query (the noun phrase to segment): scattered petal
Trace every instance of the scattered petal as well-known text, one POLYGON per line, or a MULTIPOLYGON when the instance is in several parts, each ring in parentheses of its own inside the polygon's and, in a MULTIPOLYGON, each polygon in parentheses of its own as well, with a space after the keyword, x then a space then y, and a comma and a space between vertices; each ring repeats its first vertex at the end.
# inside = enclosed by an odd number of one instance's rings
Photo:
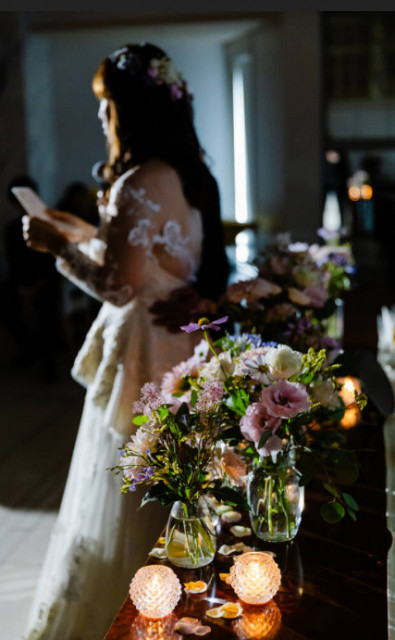
POLYGON ((240 603, 226 603, 221 607, 222 611, 222 617, 224 618, 233 619, 240 616, 240 614, 241 616, 243 611, 241 606, 240 603))
POLYGON ((217 618, 233 619, 241 616, 243 611, 240 603, 229 602, 224 604, 219 607, 206 611, 206 615, 213 618, 217 618))
POLYGON ((218 551, 218 553, 219 553, 223 555, 229 555, 236 552, 245 552, 246 549, 251 550, 251 547, 247 547, 243 542, 239 542, 232 545, 225 545, 227 544, 222 545, 218 551))
POLYGON ((211 628, 208 626, 202 625, 200 620, 196 618, 184 617, 179 620, 175 623, 174 631, 175 631, 183 635, 187 635, 192 634, 200 636, 204 636, 211 632, 211 628))
POLYGON ((159 543, 157 544, 165 544, 166 542, 166 541, 165 537, 160 537, 157 542, 159 543))
POLYGON ((207 625, 201 625, 195 629, 194 634, 198 636, 204 636, 211 632, 211 627, 207 625))
POLYGON ((228 505, 222 504, 216 508, 216 511, 221 517, 224 513, 232 511, 232 507, 228 505))
POLYGON ((193 593, 197 594, 202 593, 206 591, 208 587, 207 583, 203 581, 198 581, 194 582, 184 583, 185 591, 188 593, 193 593))
POLYGON ((239 522, 242 518, 242 514, 236 511, 226 511, 226 512, 222 514, 221 519, 223 522, 228 524, 233 523, 239 522))
POLYGON ((229 577, 230 579, 230 573, 219 573, 219 576, 221 580, 228 584, 229 584, 228 579, 229 577))
POLYGON ((217 607, 206 611, 206 615, 212 618, 221 618, 222 616, 222 609, 221 607, 217 607))
POLYGON ((161 559, 166 559, 168 556, 167 551, 165 548, 155 547, 150 551, 148 555, 161 559))
POLYGON ((239 538, 244 537, 250 536, 252 533, 251 527, 247 527, 239 525, 235 525, 230 528, 230 531, 234 536, 239 538))

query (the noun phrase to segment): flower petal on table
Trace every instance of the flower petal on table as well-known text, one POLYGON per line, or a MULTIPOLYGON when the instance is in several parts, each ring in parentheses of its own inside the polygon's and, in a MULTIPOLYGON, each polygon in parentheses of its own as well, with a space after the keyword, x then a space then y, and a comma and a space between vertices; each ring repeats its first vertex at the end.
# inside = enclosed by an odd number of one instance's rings
POLYGON ((240 616, 241 616, 243 611, 241 606, 240 603, 227 603, 223 605, 222 604, 221 610, 222 608, 222 618, 233 619, 240 616))
POLYGON ((213 618, 218 618, 233 619, 239 617, 243 611, 240 603, 229 602, 225 603, 219 607, 206 611, 206 615, 213 618))
POLYGON ((166 538, 164 537, 160 537, 157 542, 159 544, 163 544, 163 546, 166 542, 166 538))
POLYGON ((222 607, 217 607, 206 611, 206 615, 212 618, 221 618, 222 616, 222 607))
POLYGON ((148 555, 161 559, 165 559, 168 557, 167 550, 164 548, 158 547, 154 547, 149 553, 148 555))
POLYGON ((224 544, 219 548, 218 553, 222 554, 223 555, 229 555, 233 553, 240 552, 245 552, 246 548, 247 549, 251 552, 251 547, 247 547, 243 542, 238 542, 232 545, 228 545, 224 544))
POLYGON ((236 511, 226 511, 226 512, 222 514, 221 518, 222 522, 227 523, 227 524, 239 522, 242 518, 242 514, 236 511))
POLYGON ((250 536, 252 532, 251 528, 239 525, 235 525, 230 528, 230 532, 236 537, 240 537, 238 538, 250 536))
POLYGON ((200 625, 199 627, 195 628, 194 634, 198 636, 204 636, 211 632, 211 627, 207 625, 200 625))
POLYGON ((211 627, 202 625, 200 620, 196 618, 184 617, 179 620, 175 623, 174 631, 175 631, 183 635, 187 635, 192 634, 200 636, 204 636, 211 632, 211 627))
POLYGON ((230 505, 220 504, 216 509, 217 514, 222 516, 225 512, 229 512, 234 510, 232 508, 230 505))
POLYGON ((197 594, 202 593, 206 591, 208 587, 207 583, 203 581, 198 581, 194 582, 184 583, 185 591, 188 593, 193 593, 197 594))
POLYGON ((228 578, 230 578, 230 573, 219 573, 219 576, 221 580, 228 584, 228 578))

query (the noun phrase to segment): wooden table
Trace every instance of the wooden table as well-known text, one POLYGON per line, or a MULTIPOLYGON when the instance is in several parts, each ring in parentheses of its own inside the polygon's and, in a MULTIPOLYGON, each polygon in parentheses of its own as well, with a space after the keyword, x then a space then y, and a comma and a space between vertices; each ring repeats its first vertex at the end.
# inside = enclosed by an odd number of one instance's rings
MULTIPOLYGON (((274 600, 264 608, 243 606, 243 617, 235 620, 214 620, 205 616, 205 611, 227 601, 238 601, 232 588, 219 579, 219 572, 228 572, 233 560, 217 554, 212 565, 193 572, 173 568, 183 582, 202 579, 209 583, 209 591, 200 595, 184 596, 170 618, 159 621, 147 621, 139 615, 127 596, 104 640, 169 640, 183 637, 171 632, 174 621, 184 616, 196 617, 213 629, 206 637, 210 640, 252 639, 289 640, 305 639, 324 640, 383 640, 387 638, 387 558, 392 538, 386 527, 385 466, 382 425, 384 420, 372 411, 366 423, 349 432, 350 445, 363 449, 374 449, 361 454, 362 468, 358 483, 349 489, 361 507, 356 524, 348 518, 336 525, 326 524, 319 515, 319 508, 326 497, 319 483, 311 484, 306 493, 306 503, 300 531, 293 542, 274 545, 264 543, 251 536, 243 541, 257 549, 274 551, 282 573, 282 585, 274 600)), ((217 545, 236 542, 225 524, 217 545)), ((148 563, 169 563, 149 558, 148 563)), ((184 636, 195 640, 198 636, 184 636)))

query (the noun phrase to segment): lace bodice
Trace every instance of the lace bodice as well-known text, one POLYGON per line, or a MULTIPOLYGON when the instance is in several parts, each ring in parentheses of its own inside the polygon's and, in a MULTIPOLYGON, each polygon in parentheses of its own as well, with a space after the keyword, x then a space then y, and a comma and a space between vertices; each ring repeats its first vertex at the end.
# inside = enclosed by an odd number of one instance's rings
POLYGON ((129 170, 118 179, 111 188, 107 204, 101 206, 101 225, 96 235, 88 242, 69 245, 57 261, 57 266, 60 271, 87 293, 100 300, 121 307, 131 301, 136 294, 152 289, 160 271, 161 290, 163 294, 163 280, 176 281, 172 287, 193 282, 199 265, 202 237, 201 214, 190 206, 186 220, 182 221, 184 232, 179 221, 175 219, 164 219, 161 210, 161 204, 152 200, 146 189, 133 186, 133 170, 129 170))

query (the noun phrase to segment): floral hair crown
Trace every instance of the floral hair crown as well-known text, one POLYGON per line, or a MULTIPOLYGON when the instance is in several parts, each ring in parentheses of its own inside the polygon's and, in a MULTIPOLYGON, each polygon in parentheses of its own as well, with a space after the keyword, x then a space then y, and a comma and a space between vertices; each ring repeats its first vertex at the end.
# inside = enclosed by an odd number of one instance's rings
POLYGON ((178 100, 185 97, 191 100, 192 96, 187 89, 187 85, 181 74, 176 68, 173 62, 166 56, 159 58, 152 58, 149 62, 148 67, 144 70, 141 58, 125 46, 109 56, 109 59, 115 64, 118 69, 127 71, 133 76, 139 73, 148 86, 157 86, 166 85, 169 89, 172 100, 178 100))

